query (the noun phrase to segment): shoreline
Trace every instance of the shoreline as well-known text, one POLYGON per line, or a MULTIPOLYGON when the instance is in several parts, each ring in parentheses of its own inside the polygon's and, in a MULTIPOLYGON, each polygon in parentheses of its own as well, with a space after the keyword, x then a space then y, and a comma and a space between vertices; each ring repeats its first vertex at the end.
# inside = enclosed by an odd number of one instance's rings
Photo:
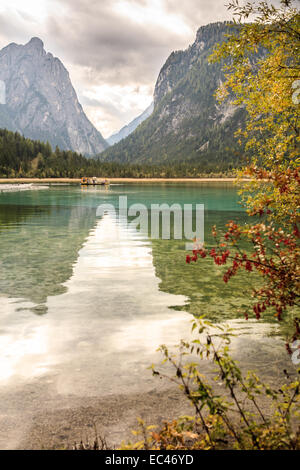
MULTIPOLYGON (((105 396, 79 397, 71 396, 63 398, 59 407, 47 407, 27 414, 28 426, 14 443, 13 450, 48 450, 71 449, 75 442, 79 445, 80 441, 87 442, 94 442, 96 429, 99 436, 104 437, 110 449, 118 448, 123 441, 130 441, 135 440, 131 431, 138 428, 138 418, 143 419, 148 424, 160 426, 166 421, 177 418, 182 415, 190 414, 191 406, 180 390, 175 385, 162 390, 154 388, 147 392, 116 394, 105 396)), ((12 425, 17 427, 22 425, 12 417, 12 425)))
MULTIPOLYGON (((232 183, 238 180, 235 178, 208 178, 210 177, 204 178, 109 178, 105 178, 111 183, 179 183, 184 183, 219 182, 228 182, 232 183)), ((12 184, 16 183, 20 184, 31 183, 80 183, 81 179, 79 178, 0 178, 0 184, 12 184)), ((243 179, 240 181, 250 181, 247 179, 243 179)))

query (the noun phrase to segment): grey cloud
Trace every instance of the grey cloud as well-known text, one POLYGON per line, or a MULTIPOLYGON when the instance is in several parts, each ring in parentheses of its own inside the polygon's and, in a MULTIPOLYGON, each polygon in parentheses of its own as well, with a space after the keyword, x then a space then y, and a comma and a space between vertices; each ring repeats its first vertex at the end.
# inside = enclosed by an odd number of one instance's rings
POLYGON ((134 23, 111 8, 107 8, 109 3, 110 7, 114 2, 93 2, 89 9, 83 8, 85 1, 75 0, 75 7, 71 9, 69 0, 62 0, 69 9, 68 18, 58 16, 49 18, 47 24, 47 35, 55 40, 55 45, 58 50, 63 50, 64 55, 68 56, 68 60, 80 65, 93 68, 98 81, 102 79, 104 81, 111 80, 112 83, 120 83, 124 84, 139 83, 144 84, 155 79, 160 68, 171 51, 175 48, 186 46, 186 40, 179 35, 149 24, 140 24, 134 23), (66 32, 66 23, 68 27, 66 32))
POLYGON ((0 49, 12 42, 23 44, 29 41, 32 36, 39 36, 43 39, 43 31, 42 24, 39 24, 36 19, 31 16, 31 15, 18 10, 14 12, 10 11, 8 15, 5 11, 0 13, 0 49))
POLYGON ((96 99, 92 99, 83 95, 82 95, 80 100, 82 105, 85 105, 93 107, 99 107, 103 106, 103 103, 96 99))
POLYGON ((229 2, 225 0, 212 0, 208 1, 202 0, 184 0, 184 7, 183 3, 177 0, 164 0, 166 8, 169 13, 175 13, 181 16, 191 27, 196 28, 212 22, 228 20, 233 16, 227 9, 225 5, 229 2))
POLYGON ((35 23, 37 22, 35 18, 31 15, 28 13, 22 12, 24 11, 17 10, 17 14, 24 20, 28 22, 35 23))
POLYGON ((81 97, 80 95, 80 101, 83 106, 88 106, 91 108, 99 108, 102 110, 104 110, 110 114, 115 115, 121 116, 120 110, 112 103, 111 102, 107 102, 103 100, 99 100, 82 95, 81 97))

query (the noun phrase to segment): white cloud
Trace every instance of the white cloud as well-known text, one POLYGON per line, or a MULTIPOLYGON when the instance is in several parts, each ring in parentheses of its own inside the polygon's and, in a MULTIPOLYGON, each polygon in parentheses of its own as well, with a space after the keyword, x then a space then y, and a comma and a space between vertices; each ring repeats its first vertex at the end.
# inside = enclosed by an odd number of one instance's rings
POLYGON ((119 0, 114 5, 114 9, 116 13, 124 15, 127 18, 141 25, 147 24, 150 21, 152 25, 159 26, 164 30, 169 30, 177 34, 187 35, 191 34, 191 29, 179 15, 166 11, 163 0, 152 0, 148 1, 143 4, 139 2, 133 2, 129 0, 119 0))
POLYGON ((26 0, 26 2, 23 0, 1 0, 0 13, 6 11, 7 13, 14 12, 18 14, 25 19, 32 21, 35 19, 39 21, 43 20, 47 17, 48 11, 50 4, 49 0, 26 0))
POLYGON ((97 127, 101 128, 102 133, 105 138, 109 137, 114 129, 118 130, 133 119, 140 114, 149 106, 152 101, 153 92, 152 88, 144 85, 139 87, 117 85, 111 86, 107 85, 95 86, 88 90, 83 91, 81 100, 88 115, 97 127))

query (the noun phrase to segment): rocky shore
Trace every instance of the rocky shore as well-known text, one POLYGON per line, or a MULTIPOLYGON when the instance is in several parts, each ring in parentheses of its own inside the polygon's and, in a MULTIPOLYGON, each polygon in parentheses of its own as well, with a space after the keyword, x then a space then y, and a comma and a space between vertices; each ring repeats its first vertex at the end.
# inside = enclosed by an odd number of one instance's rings
POLYGON ((19 191, 32 190, 43 189, 47 189, 48 186, 43 185, 43 186, 34 185, 31 183, 16 183, 18 184, 12 183, 8 183, 10 184, 0 184, 0 193, 3 192, 10 192, 19 191))

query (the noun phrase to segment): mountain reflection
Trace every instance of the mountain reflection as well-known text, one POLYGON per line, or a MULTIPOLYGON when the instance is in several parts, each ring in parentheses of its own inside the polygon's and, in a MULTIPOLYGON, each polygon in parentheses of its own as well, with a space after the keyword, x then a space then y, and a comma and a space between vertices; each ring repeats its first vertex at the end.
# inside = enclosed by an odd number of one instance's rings
POLYGON ((95 209, 86 207, 44 206, 0 206, 0 218, 1 224, 0 235, 1 239, 0 248, 0 289, 1 295, 26 300, 36 305, 29 308, 36 313, 46 313, 47 309, 45 305, 47 297, 63 293, 66 289, 64 283, 71 277, 73 266, 78 256, 78 252, 90 230, 96 222, 95 209))

